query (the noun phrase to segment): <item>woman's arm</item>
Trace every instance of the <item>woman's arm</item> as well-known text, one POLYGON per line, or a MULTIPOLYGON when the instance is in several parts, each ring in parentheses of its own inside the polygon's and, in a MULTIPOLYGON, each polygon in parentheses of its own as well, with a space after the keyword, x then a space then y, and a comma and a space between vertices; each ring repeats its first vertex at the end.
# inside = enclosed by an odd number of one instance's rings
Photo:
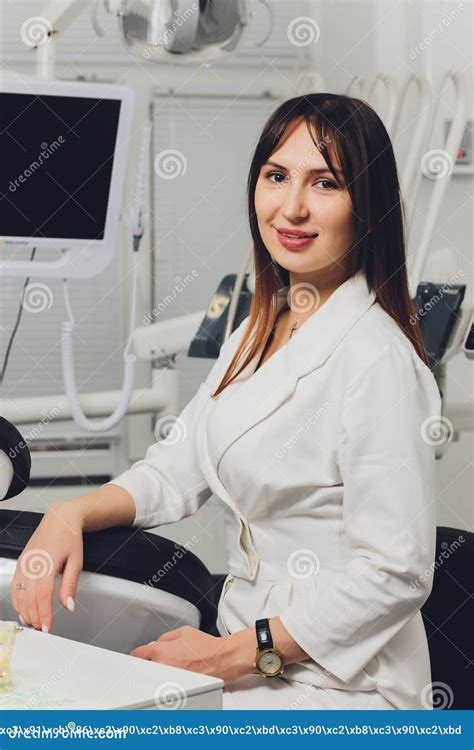
POLYGON ((57 514, 77 516, 84 532, 90 532, 116 526, 131 526, 135 517, 135 504, 131 495, 127 490, 115 485, 104 485, 96 490, 68 501, 60 501, 52 504, 52 510, 57 514))
POLYGON ((345 391, 343 403, 338 458, 343 484, 341 546, 347 561, 344 570, 335 574, 329 585, 316 585, 314 596, 308 597, 305 591, 278 614, 282 623, 295 640, 313 660, 345 682, 352 680, 365 666, 408 622, 420 610, 430 593, 433 581, 432 566, 435 555, 436 527, 436 496, 435 441, 430 438, 430 425, 436 425, 441 409, 441 398, 433 375, 417 356, 412 347, 397 342, 388 344, 385 351, 356 375, 345 391))
MULTIPOLYGON (((249 674, 257 673, 257 669, 253 665, 255 661, 257 644, 255 627, 252 626, 224 637, 224 643, 222 651, 219 655, 220 667, 226 673, 230 675, 229 679, 234 679, 249 674)), ((279 617, 269 618, 269 624, 274 644, 282 654, 285 665, 306 660, 310 658, 308 654, 302 650, 283 625, 279 617)))
POLYGON ((152 528, 177 522, 196 513, 211 496, 212 491, 203 472, 197 444, 196 431, 202 412, 210 398, 210 393, 221 379, 235 352, 249 320, 247 316, 222 346, 217 360, 207 377, 194 396, 183 409, 176 419, 169 437, 158 441, 149 446, 143 459, 137 461, 129 468, 106 484, 127 491, 135 503, 135 514, 131 524, 137 528, 152 528))

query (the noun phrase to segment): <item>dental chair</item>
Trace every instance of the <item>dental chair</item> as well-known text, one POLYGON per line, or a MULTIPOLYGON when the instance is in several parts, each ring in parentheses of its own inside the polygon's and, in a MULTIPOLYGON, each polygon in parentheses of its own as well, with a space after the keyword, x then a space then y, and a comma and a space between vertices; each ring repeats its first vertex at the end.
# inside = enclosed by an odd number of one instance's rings
MULTIPOLYGON (((74 613, 65 610, 58 599, 60 577, 56 577, 53 601, 53 634, 121 653, 128 653, 134 648, 156 639, 162 633, 188 624, 209 633, 215 622, 217 614, 216 585, 206 566, 187 548, 157 535, 136 528, 117 527, 84 534, 84 563, 78 582, 74 613)), ((0 510, 0 620, 17 620, 18 616, 11 603, 10 584, 20 555, 42 518, 42 513, 12 510, 0 510)), ((31 465, 29 450, 21 434, 12 424, 0 417, 0 501, 19 495, 28 484, 31 465)), ((46 574, 52 563, 45 551, 33 550, 25 562, 26 578, 34 579, 46 574)))

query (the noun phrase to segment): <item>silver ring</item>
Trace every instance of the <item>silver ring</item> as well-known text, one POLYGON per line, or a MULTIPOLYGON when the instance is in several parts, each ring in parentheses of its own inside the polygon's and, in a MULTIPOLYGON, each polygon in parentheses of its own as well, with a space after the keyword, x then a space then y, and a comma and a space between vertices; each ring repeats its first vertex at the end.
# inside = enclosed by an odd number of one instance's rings
POLYGON ((26 588, 26 584, 24 583, 16 583, 15 586, 16 589, 20 589, 25 590, 26 588))

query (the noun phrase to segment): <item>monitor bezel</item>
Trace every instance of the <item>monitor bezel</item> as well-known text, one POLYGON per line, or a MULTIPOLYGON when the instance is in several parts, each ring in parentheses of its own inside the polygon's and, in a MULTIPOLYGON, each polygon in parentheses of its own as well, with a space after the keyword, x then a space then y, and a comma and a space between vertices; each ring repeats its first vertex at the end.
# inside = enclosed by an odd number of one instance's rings
POLYGON ((120 217, 123 203, 123 195, 134 108, 134 91, 129 87, 113 83, 79 81, 22 79, 1 79, 0 84, 0 93, 10 93, 77 97, 97 99, 113 99, 121 102, 108 201, 103 238, 90 240, 65 237, 25 237, 0 234, 0 246, 21 246, 42 248, 47 247, 59 250, 83 250, 87 248, 91 251, 114 247, 116 243, 120 217))

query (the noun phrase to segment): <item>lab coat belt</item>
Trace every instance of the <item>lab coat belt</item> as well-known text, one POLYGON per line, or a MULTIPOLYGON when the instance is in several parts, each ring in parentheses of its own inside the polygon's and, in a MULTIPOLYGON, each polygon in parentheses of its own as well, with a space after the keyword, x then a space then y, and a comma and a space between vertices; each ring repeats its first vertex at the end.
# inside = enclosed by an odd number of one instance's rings
POLYGON ((322 565, 318 567, 310 566, 295 568, 291 554, 287 559, 262 559, 257 557, 257 562, 254 566, 250 560, 249 567, 249 576, 241 575, 234 568, 232 572, 233 577, 247 580, 263 582, 271 582, 275 583, 289 581, 298 582, 309 581, 312 577, 316 582, 319 575, 325 578, 334 573, 340 573, 345 570, 345 566, 343 562, 334 564, 322 565))

